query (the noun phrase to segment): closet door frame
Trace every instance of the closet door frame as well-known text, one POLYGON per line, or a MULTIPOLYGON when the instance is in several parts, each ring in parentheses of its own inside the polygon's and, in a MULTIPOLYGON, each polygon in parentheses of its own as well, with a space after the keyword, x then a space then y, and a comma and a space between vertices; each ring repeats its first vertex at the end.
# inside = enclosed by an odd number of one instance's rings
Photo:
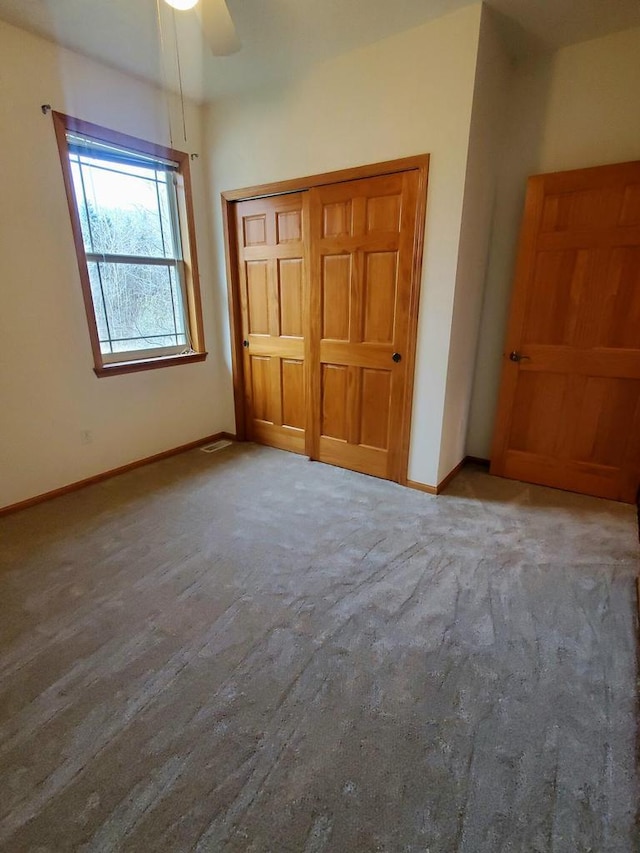
MULTIPOLYGON (((407 380, 404 393, 400 450, 400 483, 406 485, 407 477, 416 352, 418 312, 424 241, 429 165, 429 154, 424 154, 299 178, 221 192, 221 199, 225 252, 228 306, 230 326, 236 434, 237 440, 246 441, 247 433, 245 414, 245 380, 243 364, 242 321, 238 261, 238 239, 234 206, 236 202, 310 190, 315 187, 415 170, 418 174, 418 186, 415 235, 413 248, 409 312, 410 320, 407 353, 407 380)), ((307 307, 304 321, 306 348, 309 344, 310 320, 307 307)), ((310 431, 307 427, 307 452, 310 456, 310 431)), ((304 234, 307 251, 310 244, 310 233, 304 234)), ((305 217, 307 230, 309 217, 305 217)), ((306 276, 310 272, 307 263, 306 276)))

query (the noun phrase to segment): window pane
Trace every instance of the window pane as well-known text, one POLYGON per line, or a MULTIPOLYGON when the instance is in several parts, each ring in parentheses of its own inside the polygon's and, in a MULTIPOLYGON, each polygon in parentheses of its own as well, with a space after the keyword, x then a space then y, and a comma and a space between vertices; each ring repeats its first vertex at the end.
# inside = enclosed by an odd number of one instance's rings
POLYGON ((173 185, 173 174, 165 172, 157 172, 157 190, 160 220, 161 227, 164 240, 166 257, 181 258, 182 256, 179 236, 174 235, 173 227, 178 228, 177 211, 175 200, 175 189, 173 185))
POLYGON ((100 272, 96 263, 89 263, 88 266, 94 309, 99 338, 102 352, 109 353, 112 351, 109 342, 110 337, 106 317, 105 307, 102 293, 100 272))
POLYGON ((174 231, 171 226, 172 195, 174 191, 171 174, 151 168, 110 163, 84 156, 71 155, 71 163, 76 199, 81 221, 86 251, 128 255, 140 255, 154 257, 180 257, 179 251, 174 240, 174 231))
POLYGON ((170 346, 186 346, 188 342, 185 325, 182 294, 176 268, 171 266, 142 264, 106 263, 89 263, 91 285, 96 311, 101 348, 104 353, 121 352, 170 346), (101 318, 99 304, 105 305, 101 318))
POLYGON ((71 168, 72 176, 76 197, 76 204, 79 215, 85 249, 89 251, 92 244, 87 215, 87 206, 84 202, 82 179, 79 162, 77 157, 71 157, 71 168))

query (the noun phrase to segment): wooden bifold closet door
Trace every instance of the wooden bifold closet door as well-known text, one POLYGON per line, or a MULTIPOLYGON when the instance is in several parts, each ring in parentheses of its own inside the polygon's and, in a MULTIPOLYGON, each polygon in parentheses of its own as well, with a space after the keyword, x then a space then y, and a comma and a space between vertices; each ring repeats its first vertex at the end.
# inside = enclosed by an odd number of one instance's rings
POLYGON ((408 399, 412 381, 417 292, 413 278, 420 176, 417 169, 314 187, 307 191, 239 202, 235 206, 243 344, 243 381, 247 437, 258 442, 308 455, 313 459, 396 481, 403 479, 403 456, 408 440, 408 399))
POLYGON ((305 194, 297 193, 272 198, 258 199, 239 203, 236 208, 241 311, 243 332, 245 412, 248 439, 286 450, 304 453, 308 379, 305 375, 305 307, 308 301, 305 264, 304 217, 305 194))
POLYGON ((407 376, 409 332, 409 308, 418 175, 415 171, 316 188, 310 190, 311 266, 311 356, 312 366, 311 403, 314 415, 311 424, 311 456, 315 459, 388 479, 399 480, 404 391, 407 376))

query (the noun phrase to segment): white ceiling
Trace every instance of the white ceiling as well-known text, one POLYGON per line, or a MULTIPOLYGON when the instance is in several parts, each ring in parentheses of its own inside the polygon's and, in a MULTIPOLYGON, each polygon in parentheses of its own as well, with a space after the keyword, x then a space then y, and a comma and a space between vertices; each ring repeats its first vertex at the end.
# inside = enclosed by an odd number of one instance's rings
MULTIPOLYGON (((175 41, 177 35, 184 92, 196 98, 207 100, 264 85, 276 80, 295 76, 314 63, 380 39, 468 5, 473 0, 227 0, 244 48, 234 56, 213 58, 203 43, 195 12, 172 13, 162 0, 0 0, 0 18, 137 76, 176 88, 175 41), (165 63, 161 62, 162 53, 156 6, 161 10, 165 63)), ((640 26, 640 0, 487 0, 488 4, 508 20, 507 31, 515 43, 524 44, 523 34, 547 50, 635 26, 640 26)))

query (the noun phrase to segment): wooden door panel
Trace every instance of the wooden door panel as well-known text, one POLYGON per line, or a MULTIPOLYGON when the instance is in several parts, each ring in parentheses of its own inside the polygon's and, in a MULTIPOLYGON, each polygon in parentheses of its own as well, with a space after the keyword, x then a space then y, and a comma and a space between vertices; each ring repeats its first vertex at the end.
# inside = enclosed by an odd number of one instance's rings
POLYGON ((321 338, 344 341, 348 340, 349 336, 351 294, 350 289, 352 256, 348 254, 330 255, 324 255, 322 261, 321 302, 321 338))
POLYGON ((269 335, 269 310, 268 287, 268 269, 266 260, 248 262, 245 267, 246 271, 246 294, 248 325, 247 334, 264 335, 269 335))
POLYGON ((515 450, 566 460, 618 467, 623 463, 629 438, 629 425, 633 423, 635 412, 640 400, 640 381, 603 377, 529 371, 520 378, 514 402, 509 447, 515 450), (555 418, 545 417, 549 409, 554 412, 555 418))
POLYGON ((566 391, 566 377, 560 373, 545 373, 536 371, 524 373, 520 379, 514 400, 509 447, 515 450, 546 456, 554 456, 558 450, 559 437, 556 420, 543 417, 547 411, 560 412, 566 391))
POLYGON ((638 349, 638 331, 640 327, 640 246, 634 247, 622 247, 612 250, 603 280, 604 302, 600 313, 597 345, 601 347, 638 349))
POLYGON ((389 186, 391 195, 372 196, 366 199, 366 233, 371 234, 382 232, 400 233, 400 218, 402 203, 402 196, 395 182, 391 181, 389 186))
POLYGON ((302 213, 301 209, 284 210, 277 211, 275 220, 276 224, 276 240, 279 245, 285 243, 302 241, 302 213))
POLYGON ((587 190, 547 194, 544 198, 540 233, 567 231, 572 231, 597 227, 602 207, 608 203, 609 193, 606 187, 596 187, 587 190))
POLYGON ((640 162, 530 178, 522 231, 492 456, 493 473, 630 502, 634 502, 640 482, 640 227, 640 162), (506 359, 514 351, 525 358, 519 362, 506 359))
POLYGON ((280 363, 281 369, 282 397, 282 425, 302 430, 305 428, 305 388, 304 365, 303 360, 297 360, 282 358, 280 363))
POLYGON ((617 468, 623 467, 629 444, 633 438, 629 433, 629 426, 633 424, 635 412, 640 401, 640 381, 599 377, 579 377, 576 381, 580 383, 580 396, 575 443, 573 444, 571 457, 577 461, 590 462, 601 465, 617 468))
POLYGON ((251 370, 251 396, 253 417, 257 420, 273 423, 273 404, 271 382, 272 371, 270 358, 262 356, 250 356, 251 370))
POLYGON ((618 222, 619 226, 636 226, 640 225, 640 182, 636 183, 630 183, 625 186, 618 222))
POLYGON ((283 449, 305 452, 306 432, 306 334, 308 294, 304 242, 305 202, 303 194, 295 194, 238 203, 236 207, 243 337, 244 341, 245 401, 245 415, 248 435, 251 439, 283 449))
POLYGON ((312 458, 390 479, 399 479, 400 444, 402 439, 403 397, 407 378, 409 329, 418 180, 418 172, 407 172, 316 188, 310 191, 311 247, 311 317, 318 316, 310 344, 314 363, 319 364, 318 379, 313 386, 312 408, 322 414, 311 434, 312 458))
POLYGON ((243 247, 248 247, 266 244, 267 240, 266 213, 259 213, 259 214, 243 216, 242 223, 243 247))
POLYGON ((395 315, 397 296, 397 252, 373 252, 366 254, 363 300, 364 304, 364 327, 362 335, 362 341, 368 343, 393 343, 393 336, 395 325, 395 315))
POLYGON ((303 263, 301 258, 278 260, 278 280, 279 330, 281 336, 303 338, 303 263))
POLYGON ((588 283, 588 279, 593 262, 593 254, 588 251, 567 250, 543 252, 539 253, 533 275, 532 290, 524 334, 524 343, 559 345, 574 345, 580 320, 581 304, 588 283))
POLYGON ((368 368, 362 368, 360 378, 360 423, 358 443, 365 446, 385 451, 389 450, 389 410, 388 406, 381 405, 381 401, 389 402, 392 397, 390 384, 392 380, 391 372, 387 370, 376 370, 368 368))
POLYGON ((348 367, 341 364, 321 363, 321 435, 346 442, 348 436, 347 425, 348 403, 348 367))
POLYGON ((335 201, 324 204, 322 210, 322 229, 321 233, 323 238, 332 238, 344 236, 351 236, 353 233, 352 200, 348 198, 343 201, 335 201))

